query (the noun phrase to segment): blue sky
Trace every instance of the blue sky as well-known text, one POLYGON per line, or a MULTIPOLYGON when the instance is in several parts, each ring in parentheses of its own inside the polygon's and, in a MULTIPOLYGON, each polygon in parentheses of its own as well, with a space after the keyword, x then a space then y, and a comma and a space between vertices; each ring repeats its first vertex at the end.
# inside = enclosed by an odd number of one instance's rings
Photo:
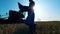
MULTIPOLYGON (((50 21, 55 20, 60 21, 60 0, 34 0, 35 2, 34 13, 35 11, 35 21, 50 21)), ((19 2, 23 5, 28 6, 29 5, 29 1, 27 0, 0 0, 0 14, 2 15, 6 15, 1 17, 8 17, 8 15, 4 14, 7 12, 8 14, 9 10, 13 10, 18 11, 19 10, 17 2, 18 3, 19 2)))

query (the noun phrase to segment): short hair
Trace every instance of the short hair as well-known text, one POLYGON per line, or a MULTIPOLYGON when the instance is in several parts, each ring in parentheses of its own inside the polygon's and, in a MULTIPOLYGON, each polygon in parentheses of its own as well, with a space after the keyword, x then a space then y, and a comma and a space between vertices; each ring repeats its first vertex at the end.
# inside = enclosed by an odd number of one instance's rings
POLYGON ((35 4, 35 2, 33 1, 31 1, 29 5, 30 6, 36 5, 35 4))

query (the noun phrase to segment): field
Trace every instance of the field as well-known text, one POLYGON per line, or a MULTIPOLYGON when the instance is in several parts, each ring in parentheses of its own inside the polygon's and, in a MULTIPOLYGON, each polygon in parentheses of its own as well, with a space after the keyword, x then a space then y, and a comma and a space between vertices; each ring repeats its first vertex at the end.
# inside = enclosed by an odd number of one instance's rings
MULTIPOLYGON (((44 22, 35 22, 36 26, 36 33, 39 34, 60 34, 60 21, 46 21, 44 22)), ((29 29, 27 25, 23 24, 0 24, 0 34, 28 34, 29 33, 29 29)))

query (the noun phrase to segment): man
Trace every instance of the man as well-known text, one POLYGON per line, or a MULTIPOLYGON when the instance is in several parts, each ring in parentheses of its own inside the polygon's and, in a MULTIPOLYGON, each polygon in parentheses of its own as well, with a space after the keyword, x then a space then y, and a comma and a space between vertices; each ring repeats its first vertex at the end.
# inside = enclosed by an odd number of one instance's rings
POLYGON ((27 17, 25 22, 27 23, 30 29, 31 34, 33 34, 35 29, 34 22, 34 18, 35 16, 33 8, 35 4, 34 1, 30 0, 29 0, 30 4, 29 2, 28 14, 28 17, 27 17))
POLYGON ((18 3, 19 7, 22 12, 27 11, 28 13, 28 15, 25 21, 23 22, 28 25, 30 30, 30 33, 33 34, 35 29, 34 22, 34 18, 35 16, 33 8, 35 4, 33 0, 29 0, 30 4, 29 2, 29 6, 22 6, 22 5, 18 3))

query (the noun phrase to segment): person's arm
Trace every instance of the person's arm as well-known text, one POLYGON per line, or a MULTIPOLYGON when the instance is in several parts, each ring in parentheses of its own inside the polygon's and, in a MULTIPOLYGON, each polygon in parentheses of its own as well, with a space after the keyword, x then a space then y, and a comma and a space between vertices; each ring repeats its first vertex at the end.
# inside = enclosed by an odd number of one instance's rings
POLYGON ((29 11, 28 10, 28 6, 24 6, 18 2, 19 9, 23 12, 29 11))
POLYGON ((23 6, 23 5, 18 2, 18 6, 20 10, 23 6))

